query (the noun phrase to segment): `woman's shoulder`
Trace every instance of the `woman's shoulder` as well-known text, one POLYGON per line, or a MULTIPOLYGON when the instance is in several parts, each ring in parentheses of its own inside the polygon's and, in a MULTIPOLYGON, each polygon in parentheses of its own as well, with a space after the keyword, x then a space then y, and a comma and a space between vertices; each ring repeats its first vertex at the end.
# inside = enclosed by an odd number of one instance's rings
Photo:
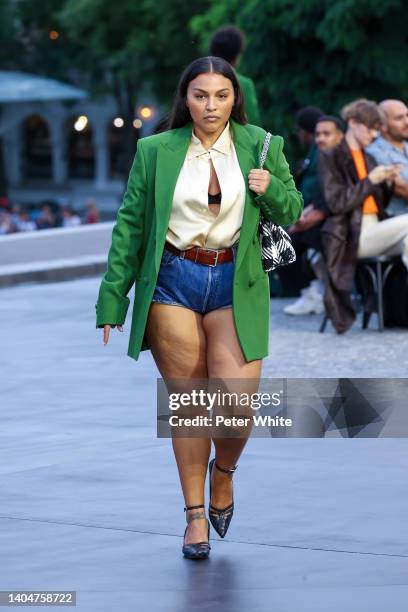
POLYGON ((283 141, 283 137, 279 135, 266 130, 259 126, 252 124, 247 124, 243 125, 248 135, 253 141, 257 143, 261 142, 263 143, 267 134, 267 133, 271 133, 272 138, 271 139, 271 145, 275 145, 280 146, 283 141))
POLYGON ((260 138, 258 137, 265 137, 266 133, 267 133, 266 130, 256 125, 247 123, 243 126, 246 130, 249 136, 260 138))
POLYGON ((187 125, 182 127, 168 130, 155 134, 143 137, 138 140, 138 145, 141 144, 144 150, 149 149, 156 149, 159 145, 164 144, 173 143, 184 137, 185 138, 191 130, 190 126, 187 125))
POLYGON ((140 145, 144 148, 154 147, 162 143, 167 141, 169 137, 167 131, 156 134, 149 135, 138 139, 138 146, 140 145))

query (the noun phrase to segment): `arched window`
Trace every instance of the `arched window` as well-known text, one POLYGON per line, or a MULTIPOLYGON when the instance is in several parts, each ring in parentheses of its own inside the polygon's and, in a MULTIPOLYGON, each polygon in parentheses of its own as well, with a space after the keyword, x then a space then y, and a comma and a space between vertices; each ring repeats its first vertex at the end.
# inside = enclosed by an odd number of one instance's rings
POLYGON ((23 135, 22 165, 23 179, 51 179, 52 175, 52 152, 48 124, 41 116, 32 114, 24 120, 22 125, 23 135))

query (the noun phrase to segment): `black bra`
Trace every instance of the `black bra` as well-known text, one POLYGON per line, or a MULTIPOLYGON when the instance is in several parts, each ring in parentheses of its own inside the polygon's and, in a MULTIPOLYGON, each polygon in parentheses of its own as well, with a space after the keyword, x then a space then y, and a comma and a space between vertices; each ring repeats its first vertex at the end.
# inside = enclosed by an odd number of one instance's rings
POLYGON ((211 204, 220 204, 221 202, 221 192, 220 192, 216 194, 209 194, 208 192, 208 203, 211 204))

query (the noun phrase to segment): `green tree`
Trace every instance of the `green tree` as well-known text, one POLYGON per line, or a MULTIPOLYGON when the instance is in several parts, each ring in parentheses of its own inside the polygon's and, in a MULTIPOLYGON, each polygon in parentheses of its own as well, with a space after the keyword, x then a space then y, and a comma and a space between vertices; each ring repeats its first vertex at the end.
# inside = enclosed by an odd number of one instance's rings
POLYGON ((18 49, 16 42, 16 14, 15 7, 7 0, 0 0, 0 39, 1 43, 0 48, 0 69, 8 69, 13 66, 13 60, 18 49))
POLYGON ((61 22, 71 39, 77 43, 84 52, 84 64, 93 78, 92 83, 99 82, 99 88, 113 91, 118 101, 121 113, 129 127, 126 140, 127 156, 130 164, 134 149, 134 132, 131 127, 138 95, 143 91, 150 91, 165 105, 169 105, 181 70, 185 65, 197 56, 198 50, 196 39, 188 34, 188 25, 193 15, 209 6, 207 0, 195 0, 189 3, 182 0, 167 0, 160 2, 153 0, 123 0, 116 6, 109 0, 67 0, 59 15, 61 22))
POLYGON ((180 72, 184 66, 198 55, 197 39, 189 34, 188 25, 192 17, 208 8, 208 0, 195 0, 189 3, 184 0, 138 0, 123 0, 117 5, 107 0, 44 0, 40 3, 36 0, 20 0, 14 4, 9 0, 0 0, 1 33, 8 34, 3 50, 5 58, 9 58, 7 68, 15 68, 71 82, 88 90, 94 98, 110 92, 117 100, 120 114, 125 120, 124 141, 126 173, 132 160, 135 147, 135 131, 132 126, 136 104, 144 92, 151 93, 167 108, 170 104, 180 72), (15 22, 20 53, 10 51, 13 38, 10 34, 11 6, 15 6, 15 22))
POLYGON ((293 124, 293 113, 302 106, 312 104, 320 106, 327 112, 337 113, 343 104, 355 98, 364 96, 376 100, 391 97, 408 99, 408 32, 406 26, 408 19, 408 6, 404 0, 385 0, 378 2, 371 0, 323 0, 249 0, 245 3, 211 0, 211 6, 207 12, 192 21, 192 30, 200 39, 202 53, 208 48, 208 38, 214 29, 228 22, 234 23, 245 31, 248 43, 240 69, 255 80, 265 126, 286 136, 290 135, 293 124))
POLYGON ((34 0, 20 0, 16 5, 16 16, 17 32, 16 36, 21 50, 18 56, 14 58, 14 63, 22 70, 29 72, 43 74, 52 78, 63 80, 73 80, 75 65, 80 51, 79 47, 71 41, 62 27, 58 15, 60 4, 54 0, 43 0, 39 3, 34 0))

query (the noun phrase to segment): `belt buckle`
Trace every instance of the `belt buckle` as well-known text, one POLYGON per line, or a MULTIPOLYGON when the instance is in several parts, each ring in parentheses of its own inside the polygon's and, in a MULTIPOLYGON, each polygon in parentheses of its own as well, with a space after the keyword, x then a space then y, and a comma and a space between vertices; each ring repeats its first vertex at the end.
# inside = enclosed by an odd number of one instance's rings
MULTIPOLYGON (((207 264, 207 266, 211 266, 213 268, 217 265, 218 259, 218 255, 219 251, 216 250, 218 249, 208 249, 205 247, 200 247, 201 251, 207 251, 208 254, 211 250, 214 254, 215 252, 215 260, 213 264, 207 264)), ((197 258, 196 259, 197 261, 197 258)))
POLYGON ((216 251, 216 253, 215 262, 212 264, 208 264, 212 267, 215 267, 217 265, 218 261, 219 251, 216 251))
MULTIPOLYGON (((218 261, 218 257, 220 253, 220 250, 214 249, 203 248, 208 252, 211 251, 216 253, 215 259, 214 263, 212 263, 206 264, 212 267, 214 267, 217 265, 218 261)), ((222 249, 223 252, 226 249, 222 249)))

